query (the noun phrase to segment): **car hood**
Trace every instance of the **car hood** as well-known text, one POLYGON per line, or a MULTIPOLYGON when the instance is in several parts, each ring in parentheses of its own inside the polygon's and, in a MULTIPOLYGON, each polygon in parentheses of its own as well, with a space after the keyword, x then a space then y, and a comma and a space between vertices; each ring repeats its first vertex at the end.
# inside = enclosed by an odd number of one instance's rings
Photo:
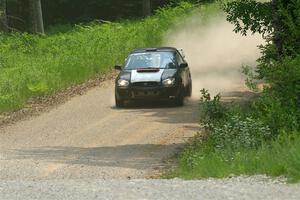
POLYGON ((154 72, 149 71, 143 72, 139 72, 136 70, 132 70, 131 73, 131 83, 142 82, 161 82, 162 78, 164 79, 167 78, 174 76, 175 72, 176 74, 176 69, 161 69, 158 71, 152 71, 154 72))

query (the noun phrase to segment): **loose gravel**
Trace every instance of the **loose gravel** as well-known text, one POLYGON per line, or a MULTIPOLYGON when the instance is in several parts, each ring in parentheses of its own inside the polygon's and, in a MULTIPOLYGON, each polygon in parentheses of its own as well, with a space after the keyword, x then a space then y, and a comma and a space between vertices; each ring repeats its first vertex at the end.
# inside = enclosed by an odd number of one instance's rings
POLYGON ((281 183, 251 178, 238 177, 238 178, 223 180, 213 180, 215 179, 196 181, 185 181, 177 179, 171 180, 82 180, 55 181, 51 180, 38 182, 34 181, 12 181, 6 182, 0 181, 0 199, 20 199, 24 200, 35 199, 73 199, 71 200, 92 199, 119 200, 129 199, 136 200, 195 200, 203 199, 208 200, 222 200, 226 199, 235 200, 300 200, 300 185, 289 185, 281 183))

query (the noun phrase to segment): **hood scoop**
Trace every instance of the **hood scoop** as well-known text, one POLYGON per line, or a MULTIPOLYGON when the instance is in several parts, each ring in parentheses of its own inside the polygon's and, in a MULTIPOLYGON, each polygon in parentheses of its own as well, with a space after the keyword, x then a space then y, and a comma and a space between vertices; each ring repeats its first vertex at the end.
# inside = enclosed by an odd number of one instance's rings
POLYGON ((144 69, 140 68, 139 70, 132 70, 131 73, 131 83, 142 82, 161 82, 162 75, 164 71, 164 69, 154 68, 150 68, 144 69))
POLYGON ((145 73, 154 72, 158 72, 161 70, 158 68, 142 68, 135 70, 139 73, 145 73))

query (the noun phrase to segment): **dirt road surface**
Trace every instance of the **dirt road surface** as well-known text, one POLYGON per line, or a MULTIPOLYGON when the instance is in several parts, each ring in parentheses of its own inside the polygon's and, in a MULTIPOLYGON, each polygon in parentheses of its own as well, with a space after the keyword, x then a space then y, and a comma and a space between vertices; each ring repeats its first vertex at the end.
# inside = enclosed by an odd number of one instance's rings
POLYGON ((99 199, 121 200, 126 199, 151 199, 156 200, 181 199, 273 199, 300 199, 300 185, 291 186, 270 181, 242 178, 238 178, 231 180, 209 180, 193 181, 171 180, 154 180, 150 178, 157 178, 162 168, 168 166, 164 161, 177 152, 189 138, 196 134, 199 129, 198 120, 198 98, 187 100, 185 107, 173 107, 165 103, 141 103, 129 105, 127 109, 118 109, 114 107, 112 82, 108 81, 99 87, 90 90, 87 94, 73 98, 66 103, 46 113, 1 129, 0 140, 0 199, 99 199))
POLYGON ((185 107, 170 107, 168 103, 139 103, 130 105, 125 109, 115 109, 114 104, 112 81, 107 81, 102 86, 90 90, 86 95, 75 97, 68 102, 47 113, 2 129, 0 136, 0 180, 10 180, 67 179, 74 179, 97 178, 101 179, 116 178, 145 178, 157 174, 164 165, 163 160, 174 154, 188 138, 194 135, 198 129, 198 111, 197 101, 188 100, 185 107))

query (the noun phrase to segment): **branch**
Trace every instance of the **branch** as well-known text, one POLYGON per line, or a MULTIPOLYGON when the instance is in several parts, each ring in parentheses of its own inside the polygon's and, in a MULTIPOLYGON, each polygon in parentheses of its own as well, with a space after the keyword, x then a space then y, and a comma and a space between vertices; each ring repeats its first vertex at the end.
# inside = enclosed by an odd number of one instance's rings
POLYGON ((257 2, 254 0, 239 0, 237 1, 230 2, 225 5, 224 9, 227 14, 227 20, 231 23, 235 25, 235 29, 234 30, 236 33, 239 32, 243 35, 247 35, 247 31, 251 31, 253 35, 255 33, 259 33, 264 35, 269 34, 273 32, 272 23, 272 11, 270 2, 257 2))

